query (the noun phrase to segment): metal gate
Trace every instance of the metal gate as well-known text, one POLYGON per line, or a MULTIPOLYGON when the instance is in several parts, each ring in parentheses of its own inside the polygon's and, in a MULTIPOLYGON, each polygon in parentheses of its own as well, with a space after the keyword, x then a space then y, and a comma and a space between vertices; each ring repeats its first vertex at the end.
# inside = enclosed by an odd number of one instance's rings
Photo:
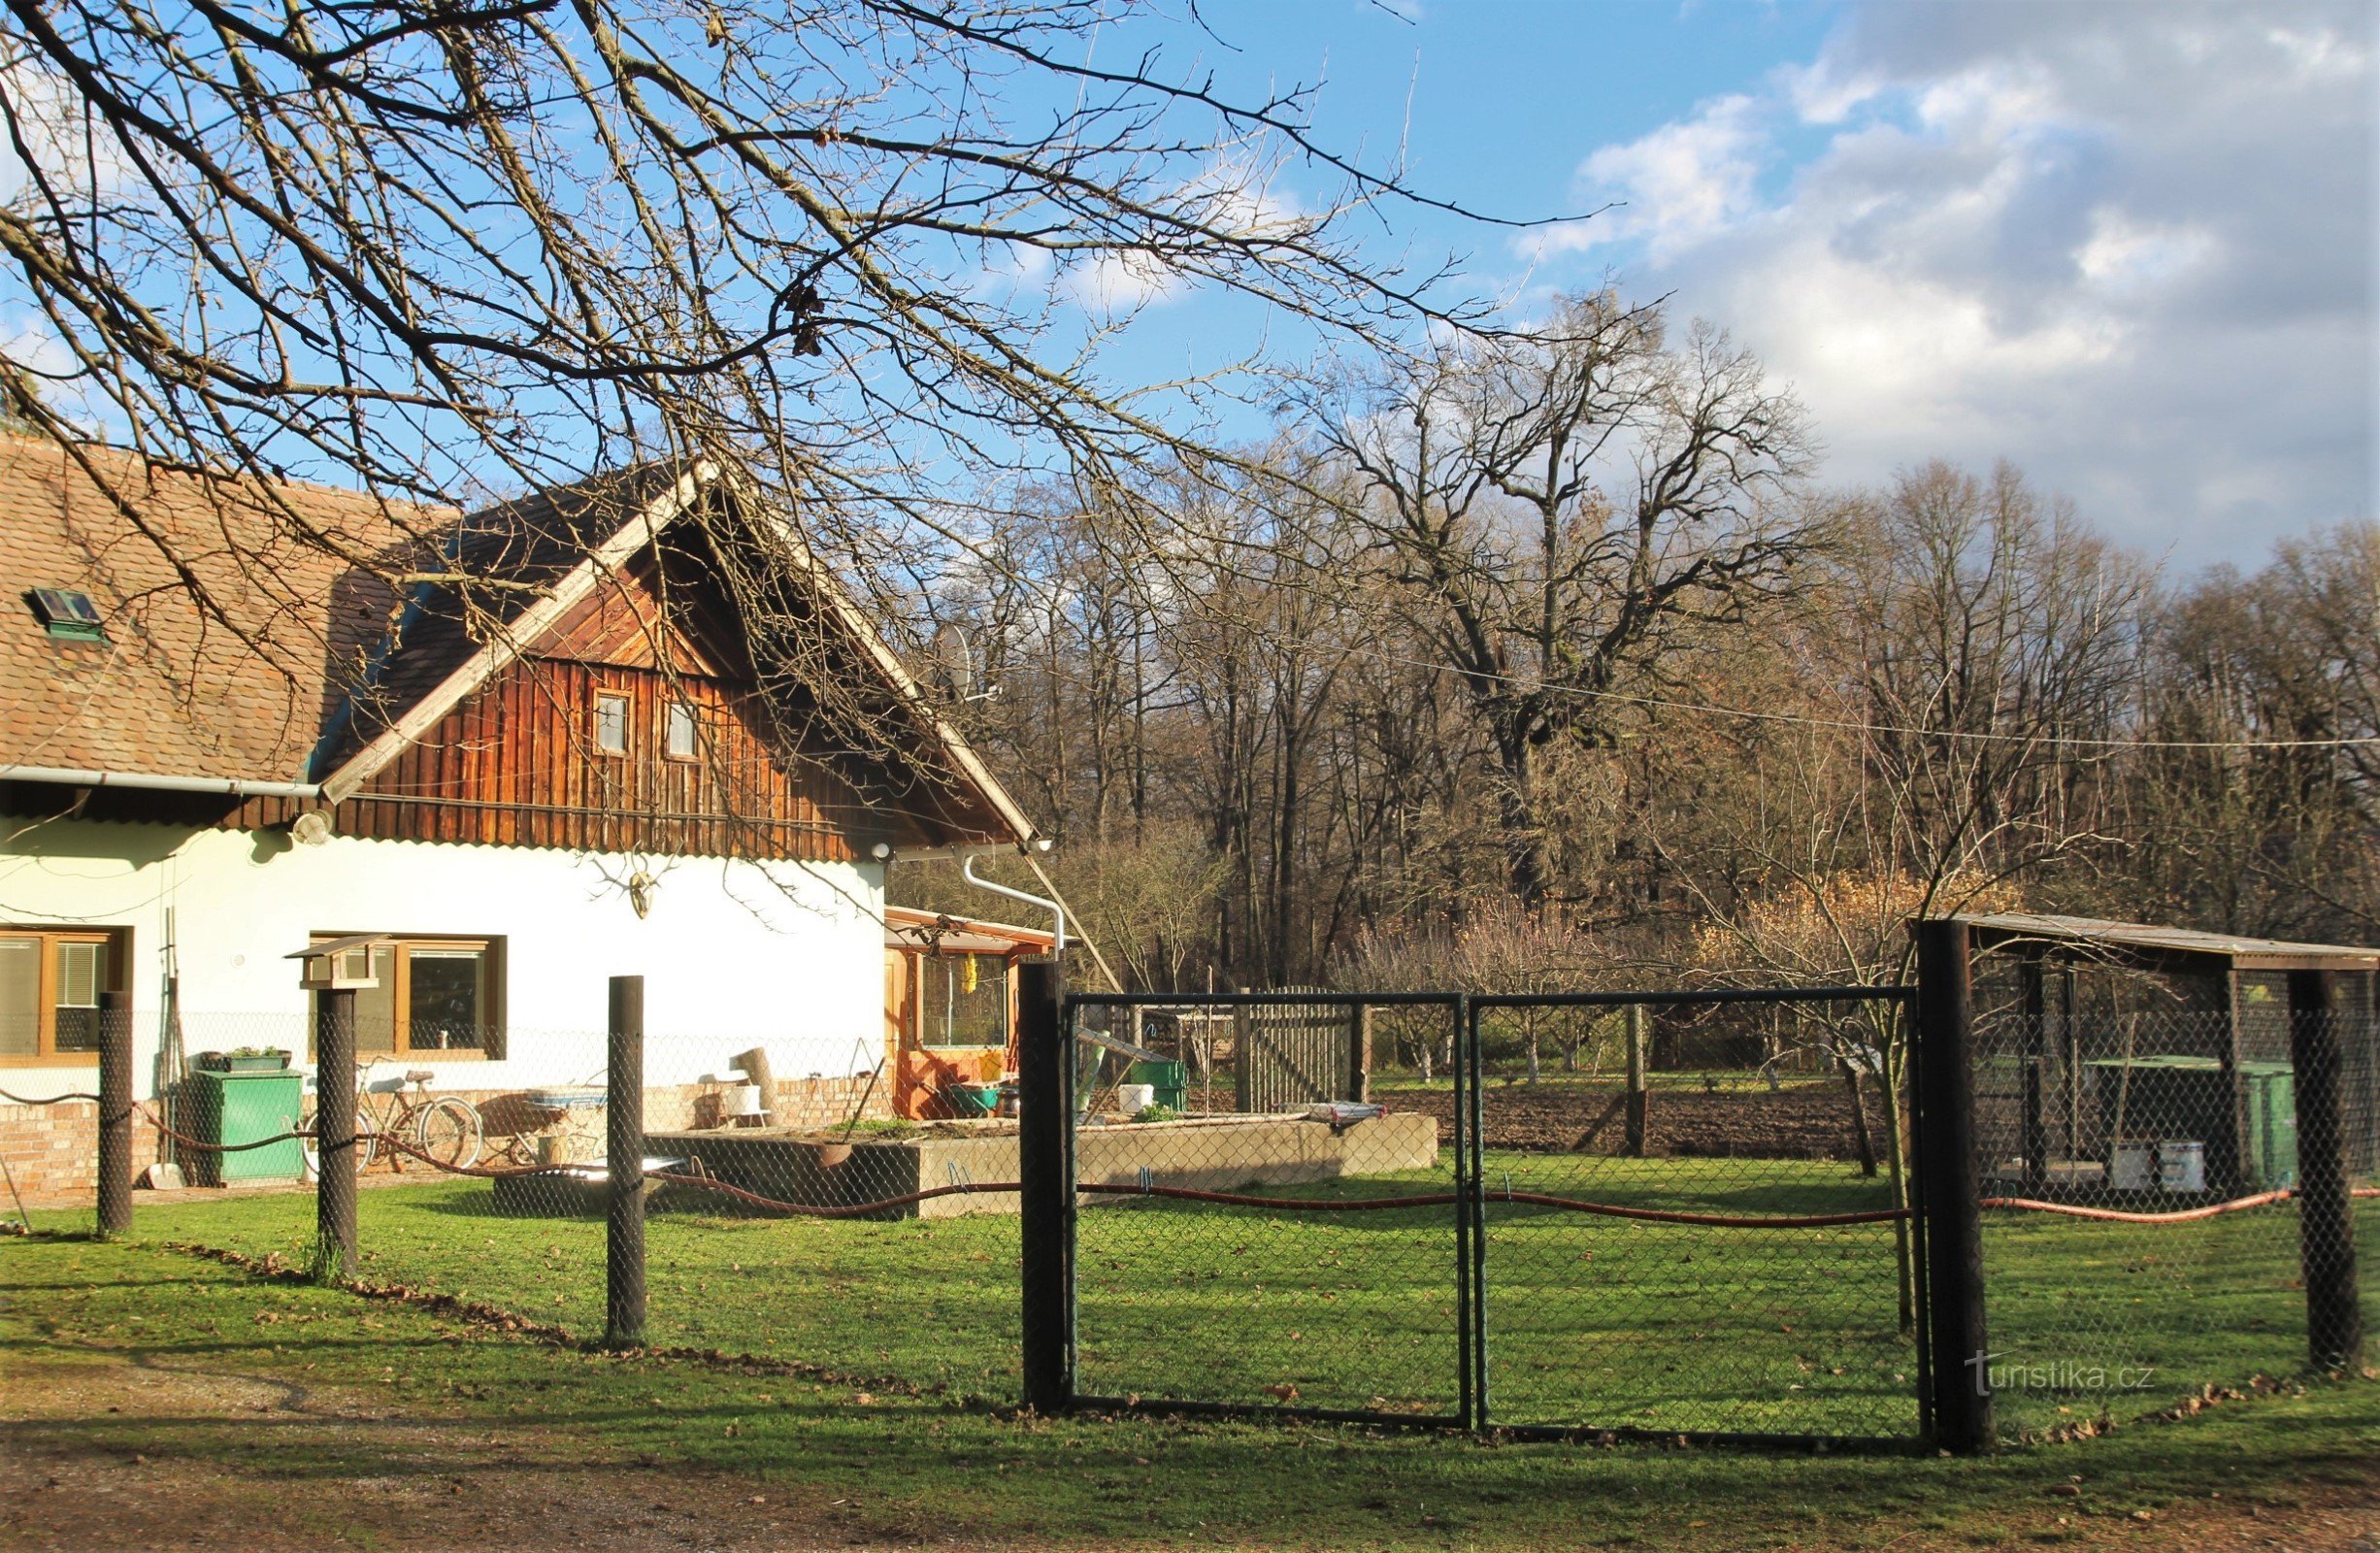
MULTIPOLYGON (((1046 1245, 1064 1373, 1053 1396, 1072 1405, 1184 1411, 1288 1410, 1314 1416, 1562 1434, 1908 1441, 1930 1428, 1923 1235, 1892 1128, 1907 1122, 1872 1070, 1903 1043, 1908 988, 1858 986, 1776 990, 1518 995, 1320 992, 1069 996, 1055 1019, 1060 1199, 1046 1245), (1156 1111, 1117 1106, 1117 1090, 1206 1056, 1235 1066, 1234 1082, 1183 1083, 1156 1111), (1295 1052, 1316 1071, 1280 1095, 1246 1070, 1273 1060, 1247 1031, 1325 1032, 1295 1052), (1863 1173, 1856 1144, 1858 1105, 1866 1105, 1876 1172, 1863 1173), (1193 1038, 1228 1021, 1240 1035, 1226 1054, 1193 1038)), ((1028 1149, 1027 1288, 1037 1252, 1028 1149)))

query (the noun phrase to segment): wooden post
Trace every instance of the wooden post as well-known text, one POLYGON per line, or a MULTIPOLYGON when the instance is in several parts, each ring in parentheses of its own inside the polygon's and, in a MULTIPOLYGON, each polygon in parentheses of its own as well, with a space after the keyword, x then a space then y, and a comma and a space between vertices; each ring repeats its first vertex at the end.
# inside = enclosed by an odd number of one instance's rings
POLYGON ((2021 1154, 2026 1181, 2039 1188, 2048 1178, 2048 1131, 2046 1123, 2047 1006, 2043 960, 2037 951, 2026 955, 2020 963, 2026 1047, 2022 1076, 2022 1122, 2021 1154))
POLYGON ((1980 1186, 1972 1101, 1972 1016, 1967 927, 1957 919, 1934 919, 1916 925, 1918 973, 1916 1034, 1917 1206, 1924 1219, 1931 1398, 1928 1412, 1935 1446, 1956 1453, 1976 1453, 1991 1445, 1993 1434, 1981 1238, 1980 1186))
POLYGON ((327 989, 315 993, 317 1237, 314 1271, 317 1280, 336 1285, 353 1270, 357 1251, 357 1207, 355 994, 352 990, 327 989))
POLYGON ((2363 1337, 2354 1244, 2354 1223, 2346 1150, 2343 1060, 2336 975, 2319 971, 2293 971, 2288 976, 2292 1059, 2296 1094, 2299 1177, 2298 1209, 2301 1271, 2306 1293, 2309 1356, 2317 1371, 2352 1371, 2360 1366, 2363 1337))
POLYGON ((1649 1095, 1647 1066, 1650 1022, 1646 1008, 1641 1004, 1629 1004, 1624 1008, 1626 1049, 1625 1151, 1629 1157, 1641 1158, 1646 1154, 1649 1125, 1649 1095))
POLYGON ((645 985, 642 975, 614 975, 609 981, 606 1154, 608 1173, 606 1347, 637 1348, 645 1342, 646 1312, 644 1088, 645 985))
POLYGON ((133 1029, 129 993, 104 992, 99 994, 99 1118, 97 1178, 97 1234, 104 1239, 128 1234, 132 1223, 132 1170, 134 1088, 133 1029))
POLYGON ((2243 1051, 2241 1008, 2242 998, 2241 974, 2233 969, 2227 977, 2225 1035, 2219 1057, 2220 1078, 2225 1105, 2213 1138, 2206 1140, 2205 1165, 2209 1186, 2222 1198, 2245 1193, 2249 1163, 2246 1145, 2246 1084, 2242 1070, 2243 1051))
MULTIPOLYGON (((1254 1072, 1251 1049, 1255 1011, 1247 1005, 1234 1005, 1232 1009, 1235 1074, 1235 1111, 1241 1114, 1251 1113, 1255 1109, 1254 1072)), ((1241 986, 1239 991, 1245 994, 1249 989, 1241 986)))
POLYGON ((1357 1103, 1366 1103, 1369 1099, 1374 1009, 1372 1005, 1366 1004, 1355 1008, 1350 1035, 1350 1067, 1347 1098, 1357 1103))
POLYGON ((1019 1127, 1021 1351, 1024 1405, 1043 1415, 1062 1412, 1072 1404, 1074 1328, 1073 1222, 1074 1207, 1071 1140, 1074 1123, 1072 1086, 1073 1058, 1061 1022, 1059 967, 1045 959, 1021 965, 1018 1076, 1019 1127))

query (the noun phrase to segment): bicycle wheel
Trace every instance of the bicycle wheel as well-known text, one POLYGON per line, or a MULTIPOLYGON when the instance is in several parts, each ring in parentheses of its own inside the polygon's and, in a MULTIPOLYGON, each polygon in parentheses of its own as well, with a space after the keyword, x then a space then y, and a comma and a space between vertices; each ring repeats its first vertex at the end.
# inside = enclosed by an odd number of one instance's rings
MULTIPOLYGON (((318 1107, 310 1103, 303 1110, 299 1125, 302 1136, 300 1142, 304 1171, 307 1177, 317 1180, 320 1176, 320 1148, 318 1139, 314 1136, 318 1118, 318 1107)), ((357 1133, 353 1152, 358 1174, 368 1169, 376 1155, 377 1121, 368 1110, 359 1106, 356 1120, 357 1133)))
POLYGON ((450 1096, 435 1100, 420 1110, 415 1125, 415 1145, 437 1165, 455 1170, 470 1169, 477 1161, 482 1149, 482 1127, 477 1110, 464 1101, 450 1096))

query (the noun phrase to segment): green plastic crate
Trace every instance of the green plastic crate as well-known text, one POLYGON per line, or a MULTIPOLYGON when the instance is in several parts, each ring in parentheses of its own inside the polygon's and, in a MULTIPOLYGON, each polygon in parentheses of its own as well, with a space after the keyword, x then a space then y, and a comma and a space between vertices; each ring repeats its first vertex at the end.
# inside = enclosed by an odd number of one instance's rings
POLYGON ((1154 1104, 1178 1111, 1186 1109, 1186 1065, 1177 1061, 1136 1061, 1129 1066, 1126 1082, 1151 1085, 1154 1104))

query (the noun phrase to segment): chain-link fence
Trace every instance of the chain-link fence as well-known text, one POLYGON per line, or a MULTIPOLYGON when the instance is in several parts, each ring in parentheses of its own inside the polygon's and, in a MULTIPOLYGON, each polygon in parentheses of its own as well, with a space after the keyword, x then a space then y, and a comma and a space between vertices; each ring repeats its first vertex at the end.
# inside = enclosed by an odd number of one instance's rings
POLYGON ((1904 1183, 1890 1166, 1905 1122, 1887 1103, 1879 1066, 1901 1039, 1899 988, 1867 994, 1669 994, 1634 1006, 1619 998, 1287 993, 1188 999, 1095 997, 1072 999, 1074 1386, 1102 1403, 1292 1407, 1373 1417, 1433 1417, 1522 1429, 1865 1437, 1913 1434, 1919 1425, 1914 1294, 1907 1280, 1904 1183))
POLYGON ((455 1301, 557 1338, 782 1360, 821 1384, 1096 1404, 1278 1408, 1399 1421, 1707 1437, 1908 1438, 1939 1421, 1956 1385, 1988 1384, 2001 1435, 2077 1432, 2207 1389, 2294 1373, 2380 1322, 2380 1278, 2355 1285, 2351 1239, 2380 1245, 2380 1039, 2367 1002, 2254 996, 2219 1008, 2004 996, 1987 981, 1973 1004, 1894 987, 1528 996, 1299 992, 1213 997, 1093 995, 1029 1006, 1009 1043, 911 1051, 643 1031, 641 1015, 603 1031, 355 1029, 354 1141, 341 1174, 309 1019, 182 1013, 152 1074, 133 1074, 120 1022, 101 1065, 119 1107, 67 1089, 1 1096, 0 1161, 100 1147, 102 1228, 134 1222, 106 1179, 143 1180, 136 1234, 455 1301), (1971 1366, 1937 1340, 1981 1299, 1986 1320, 1971 1366), (1065 1382, 1036 1391, 1037 1334, 1057 1322, 1065 1382), (353 1181, 353 1232, 343 1246, 325 1178, 353 1181), (1928 1067, 1946 1033, 1970 1062, 1928 1067), (1947 1114, 1939 1074, 1967 1076, 1947 1114))
POLYGON ((1909 1123, 1882 1071, 1904 1038, 1901 998, 1612 1004, 1515 998, 1476 1003, 1484 1352, 1488 1416, 1506 1425, 1612 1427, 1665 1433, 1884 1437, 1913 1436, 1921 1423, 1905 1175, 1893 1167, 1909 1123))
POLYGON ((1371 1054, 1453 1046, 1456 1011, 1445 999, 1396 1001, 1299 992, 1199 1007, 1161 999, 1077 1007, 1070 1026, 1074 1112, 1075 1388, 1087 1398, 1112 1401, 1279 1405, 1407 1419, 1461 1417, 1462 1325, 1457 1307, 1468 1295, 1456 1231, 1455 1154, 1444 1122, 1425 1108, 1366 1104, 1371 1054))
MULTIPOLYGON (((2367 1245, 2380 1244, 2380 1104, 2375 1104, 2375 1024, 2364 1009, 2292 1012, 2282 999, 2243 997, 2236 1008, 2159 1007, 2105 994, 2028 1008, 2015 1002, 1979 1011, 1974 1047, 1976 1136, 1986 1207, 1983 1253, 1991 1351, 1983 1359, 2002 1432, 2079 1430, 2169 1405, 2179 1397, 2300 1371, 2309 1354, 2309 1316, 2322 1303, 2307 1285, 2344 1246, 2351 1220, 2367 1245), (2315 1202, 2308 1187, 2324 1179, 2309 1151, 2343 1165, 2343 1203, 2315 1202), (2307 1056, 2336 1072, 2308 1072, 2307 1056)), ((2366 1329, 2380 1313, 2368 1279, 2363 1298, 2366 1329)))

